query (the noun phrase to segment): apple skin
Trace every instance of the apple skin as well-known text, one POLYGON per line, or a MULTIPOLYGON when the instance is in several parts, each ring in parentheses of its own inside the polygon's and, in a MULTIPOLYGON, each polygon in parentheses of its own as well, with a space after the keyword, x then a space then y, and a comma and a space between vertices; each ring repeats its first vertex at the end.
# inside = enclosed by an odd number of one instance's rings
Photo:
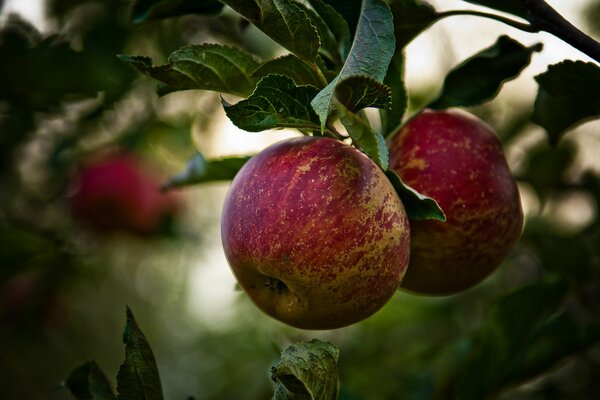
POLYGON ((397 172, 404 182, 423 194, 436 200, 445 213, 447 221, 443 222, 431 220, 411 221, 411 261, 401 287, 411 292, 433 295, 448 295, 465 290, 477 284, 493 272, 505 258, 521 234, 523 222, 523 215, 517 186, 505 159, 500 141, 489 126, 472 115, 456 110, 431 111, 426 110, 410 120, 394 135, 387 141, 390 151, 390 168, 397 172))
POLYGON ((149 235, 158 233, 166 218, 175 216, 179 209, 178 199, 171 193, 160 193, 160 182, 146 170, 134 155, 122 151, 95 159, 82 167, 72 180, 71 187, 70 207, 73 215, 84 222, 90 227, 99 232, 109 233, 117 231, 124 231, 138 235, 149 235))
POLYGON ((335 329, 355 323, 375 313, 387 302, 397 289, 408 265, 410 246, 409 222, 400 199, 384 173, 367 157, 355 148, 336 140, 316 137, 303 137, 283 141, 270 146, 251 159, 238 173, 225 200, 221 225, 223 247, 230 266, 242 287, 257 306, 275 319, 301 329, 335 329))

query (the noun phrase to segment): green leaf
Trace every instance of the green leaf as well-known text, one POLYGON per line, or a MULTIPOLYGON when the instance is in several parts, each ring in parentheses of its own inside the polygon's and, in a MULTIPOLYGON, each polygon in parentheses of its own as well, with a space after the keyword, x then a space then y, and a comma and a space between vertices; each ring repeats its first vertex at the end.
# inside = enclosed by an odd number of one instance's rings
POLYGON ((215 14, 221 11, 223 7, 222 3, 216 0, 136 0, 132 7, 131 22, 138 24, 149 20, 160 19, 189 14, 215 14))
POLYGON ((304 61, 313 62, 318 52, 320 45, 320 39, 316 28, 307 14, 298 3, 291 0, 222 0, 222 2, 229 6, 278 43, 304 61))
POLYGON ((326 24, 338 43, 338 53, 343 61, 346 59, 351 43, 351 39, 350 30, 348 24, 342 15, 333 7, 322 0, 309 0, 310 4, 321 17, 326 24))
POLYGON ((475 338, 475 344, 466 364, 461 367, 462 374, 457 384, 454 397, 467 400, 486 398, 486 394, 490 394, 510 373, 528 348, 537 331, 551 316, 557 312, 563 303, 566 289, 563 283, 554 281, 550 282, 541 281, 521 288, 499 299, 488 312, 487 319, 475 338))
POLYGON ((169 57, 167 64, 160 66, 152 66, 151 58, 139 56, 118 56, 121 60, 131 65, 141 72, 157 80, 163 84, 159 89, 159 93, 164 94, 174 91, 196 89, 209 90, 232 94, 244 97, 248 96, 254 88, 257 79, 252 77, 252 73, 259 65, 259 61, 252 56, 239 49, 215 44, 204 44, 184 47, 172 53, 169 57))
POLYGON ((251 96, 247 99, 231 105, 222 100, 226 113, 232 122, 241 129, 248 131, 255 132, 276 128, 294 128, 306 130, 319 130, 318 118, 310 106, 310 101, 318 92, 317 88, 309 85, 297 86, 291 78, 283 75, 268 75, 260 80, 251 96))
POLYGON ((303 85, 307 84, 317 87, 321 86, 321 82, 311 67, 292 54, 290 54, 267 61, 260 65, 252 74, 253 77, 258 79, 271 74, 276 74, 285 75, 293 79, 297 85, 303 85))
POLYGON ((189 160, 183 172, 173 177, 163 185, 163 190, 168 190, 173 188, 192 185, 207 182, 233 179, 242 166, 251 158, 250 156, 240 157, 231 157, 213 160, 207 160, 199 153, 189 160))
POLYGON ((321 16, 312 9, 309 8, 300 3, 296 3, 306 14, 310 19, 313 25, 317 30, 320 41, 320 45, 319 52, 333 62, 339 64, 341 60, 338 48, 338 42, 326 23, 321 16))
POLYGON ((366 154, 381 167, 384 171, 388 168, 389 162, 389 152, 385 140, 381 134, 375 130, 362 118, 348 109, 340 101, 335 103, 340 115, 340 120, 346 129, 352 140, 354 145, 366 154))
POLYGON ((384 82, 391 90, 391 110, 380 110, 382 128, 382 132, 385 138, 395 132, 401 123, 408 104, 408 98, 404 81, 404 55, 402 49, 396 49, 396 52, 389 66, 384 82))
POLYGON ((335 97, 348 109, 353 112, 367 107, 371 107, 387 109, 391 108, 391 91, 389 87, 366 76, 352 76, 339 82, 335 90, 335 97))
POLYGON ((337 76, 312 100, 311 104, 319 117, 322 131, 325 127, 328 119, 333 110, 335 88, 339 82, 353 76, 367 76, 378 82, 383 82, 391 59, 394 53, 395 43, 392 26, 392 16, 388 6, 382 0, 363 0, 360 16, 355 36, 350 53, 337 76))
POLYGON ((541 43, 530 47, 526 47, 507 36, 501 36, 494 45, 476 54, 462 63, 447 75, 442 90, 437 99, 427 107, 437 109, 441 109, 458 106, 471 106, 478 105, 495 97, 504 83, 518 76, 523 69, 530 63, 532 53, 542 49, 541 43))
POLYGON ((313 340, 288 346, 283 352, 279 363, 271 369, 272 377, 276 384, 273 400, 336 400, 338 396, 338 370, 337 365, 339 357, 340 349, 330 343, 314 339, 313 340))
POLYGON ((556 145, 566 130, 586 121, 600 117, 600 74, 600 69, 596 64, 579 61, 572 61, 569 60, 549 66, 548 70, 535 78, 539 85, 532 121, 540 125, 546 130, 551 144, 556 145))
POLYGON ((392 170, 387 170, 386 174, 401 199, 409 219, 412 220, 425 220, 430 219, 445 222, 446 218, 443 211, 435 200, 420 193, 404 183, 396 172, 392 170))
POLYGON ((389 0, 389 4, 394 18, 394 30, 396 38, 396 45, 397 49, 402 49, 423 31, 437 20, 438 15, 435 9, 428 3, 418 0, 389 0))
POLYGON ((117 390, 119 394, 118 400, 136 400, 140 399, 151 400, 163 400, 162 389, 158 370, 153 353, 143 333, 139 328, 129 307, 127 307, 127 321, 123 336, 123 342, 125 345, 125 359, 119 370, 117 378, 117 390))
POLYGON ((95 361, 89 361, 72 371, 66 381, 66 386, 74 397, 79 400, 116 400, 116 397, 107 378, 95 361))
POLYGON ((526 4, 528 2, 521 0, 463 0, 470 3, 481 5, 500 11, 512 14, 520 17, 524 19, 528 20, 528 8, 526 4))
POLYGON ((341 15, 346 22, 349 28, 351 38, 354 36, 358 22, 360 18, 361 10, 361 6, 362 0, 322 0, 336 10, 337 13, 341 15))

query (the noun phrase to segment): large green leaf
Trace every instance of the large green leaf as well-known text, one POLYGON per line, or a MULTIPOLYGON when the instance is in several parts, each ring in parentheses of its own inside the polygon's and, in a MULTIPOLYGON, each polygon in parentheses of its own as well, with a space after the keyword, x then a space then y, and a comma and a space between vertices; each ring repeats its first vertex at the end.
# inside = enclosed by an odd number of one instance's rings
POLYGON ((424 195, 404 183, 396 172, 392 170, 387 170, 386 174, 399 196, 403 204, 408 217, 411 220, 428 220, 426 219, 438 220, 444 222, 446 221, 446 217, 443 211, 435 200, 424 195))
POLYGON ((161 383, 157 366, 153 353, 143 333, 138 326, 131 311, 128 306, 126 314, 127 316, 127 321, 123 336, 123 342, 125 345, 125 359, 120 367, 117 378, 118 400, 162 400, 163 396, 161 383))
POLYGON ((460 106, 471 106, 478 105, 495 97, 504 83, 518 76, 523 69, 530 63, 532 53, 541 50, 542 44, 537 44, 530 47, 526 47, 514 40, 506 36, 500 36, 496 43, 471 57, 450 72, 445 79, 442 90, 437 99, 432 102, 428 107, 438 109, 460 106))
POLYGON ((74 397, 79 400, 116 400, 116 397, 107 378, 95 361, 89 361, 72 371, 66 381, 66 386, 74 397))
POLYGON ((163 86, 159 86, 159 93, 163 94, 178 90, 200 89, 232 94, 244 97, 248 96, 254 88, 256 80, 251 74, 259 65, 259 61, 252 56, 239 49, 215 44, 191 45, 180 49, 170 55, 167 64, 160 66, 152 66, 151 58, 139 56, 118 56, 121 60, 131 65, 141 72, 161 82, 163 86))
POLYGON ((355 34, 357 25, 360 18, 361 10, 361 6, 362 0, 322 0, 328 4, 336 10, 344 19, 348 25, 351 37, 355 34))
POLYGON ((320 45, 320 39, 316 28, 307 14, 299 4, 291 0, 223 0, 221 1, 232 8, 275 41, 303 60, 309 62, 315 61, 320 45))
POLYGON ((418 0, 388 0, 394 19, 394 28, 396 39, 396 43, 397 49, 402 49, 420 33, 437 20, 438 15, 434 8, 428 3, 418 0))
POLYGON ((141 23, 149 20, 166 18, 188 14, 214 14, 220 12, 223 7, 222 3, 216 0, 136 0, 132 7, 131 20, 135 23, 141 23))
POLYGON ((543 127, 548 134, 551 144, 556 145, 566 130, 586 121, 600 117, 600 69, 596 64, 579 61, 568 61, 551 65, 545 73, 539 75, 535 78, 539 85, 534 112, 532 120, 543 127))
POLYGON ((461 367, 462 373, 455 388, 455 398, 468 400, 485 398, 495 390, 499 384, 505 380, 529 346, 535 334, 540 328, 553 314, 557 313, 563 303, 566 292, 565 284, 555 281, 548 282, 542 281, 521 288, 499 299, 490 310, 484 324, 475 337, 475 343, 465 365, 461 367))
POLYGON ((291 78, 283 75, 268 75, 260 80, 251 96, 247 99, 232 105, 222 101, 227 115, 233 123, 241 129, 253 132, 276 128, 295 128, 305 130, 315 131, 319 129, 318 119, 310 105, 310 101, 318 92, 317 88, 309 85, 297 86, 291 78))
POLYGON ((271 369, 272 377, 276 384, 273 400, 336 400, 338 396, 338 369, 337 364, 339 357, 340 349, 330 343, 314 339, 313 340, 288 346, 282 353, 280 362, 271 369))
POLYGON ((524 19, 528 19, 528 12, 527 1, 519 0, 463 0, 467 2, 484 6, 500 11, 509 13, 520 17, 524 19))
POLYGON ((391 59, 394 53, 395 45, 392 23, 392 16, 388 6, 381 0, 363 0, 360 16, 353 43, 348 56, 338 74, 313 100, 311 104, 319 117, 321 125, 321 130, 324 130, 329 117, 333 110, 335 88, 338 83, 349 77, 362 75, 367 76, 378 82, 383 82, 391 59))
POLYGON ((366 154, 381 167, 384 171, 388 168, 389 162, 389 152, 385 140, 381 134, 374 129, 362 118, 348 109, 340 102, 336 102, 336 108, 339 110, 340 120, 346 129, 354 145, 366 154))
POLYGON ((225 180, 232 180, 245 163, 251 158, 250 156, 240 157, 233 157, 211 160, 206 160, 199 152, 188 161, 184 171, 168 180, 163 186, 164 190, 207 182, 225 180))
POLYGON ((284 56, 269 60, 263 63, 253 72, 252 76, 259 79, 270 74, 278 74, 285 75, 293 79, 297 85, 312 85, 318 88, 321 84, 321 81, 310 66, 292 54, 289 54, 284 56))

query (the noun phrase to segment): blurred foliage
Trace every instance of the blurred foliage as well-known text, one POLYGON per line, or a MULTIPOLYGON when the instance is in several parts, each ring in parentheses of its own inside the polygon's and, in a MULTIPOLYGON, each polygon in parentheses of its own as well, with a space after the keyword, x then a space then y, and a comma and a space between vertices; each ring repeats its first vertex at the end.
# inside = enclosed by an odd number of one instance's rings
MULTIPOLYGON (((212 315, 204 308, 217 305, 218 299, 207 301, 202 312, 194 311, 193 264, 214 262, 207 255, 218 240, 218 212, 225 187, 214 183, 194 190, 190 208, 171 234, 142 239, 122 232, 102 238, 81 227, 68 211, 69 178, 90 155, 125 148, 174 175, 197 152, 193 143, 207 141, 219 97, 193 92, 186 93, 184 110, 169 111, 178 93, 156 98, 155 84, 118 59, 117 54, 143 53, 162 64, 179 47, 210 42, 239 46, 252 55, 268 60, 281 50, 230 10, 215 15, 215 1, 198 2, 202 15, 183 15, 161 5, 189 2, 147 1, 128 2, 120 1, 49 0, 47 7, 51 30, 44 34, 18 16, 3 16, 0 34, 0 216, 0 399, 71 399, 67 390, 58 388, 74 367, 94 357, 110 377, 116 376, 123 356, 117 337, 122 325, 121 311, 126 303, 134 308, 153 347, 166 398, 227 399, 267 399, 274 393, 269 371, 289 343, 318 337, 342 348, 339 361, 340 399, 432 399, 436 398, 589 399, 599 394, 600 356, 600 178, 597 170, 586 167, 577 135, 568 136, 553 148, 546 139, 530 141, 532 109, 516 103, 503 104, 495 100, 473 110, 496 125, 508 151, 518 149, 523 157, 514 172, 532 200, 522 239, 502 268, 477 288, 448 298, 428 298, 399 293, 374 317, 348 328, 330 332, 302 332, 280 325, 261 314, 242 293, 233 294, 235 300, 212 315), (591 210, 575 226, 568 225, 559 211, 568 198, 580 199, 591 210), (191 136, 192 126, 203 131, 191 136)), ((239 157, 208 161, 196 154, 180 179, 196 183, 231 177, 246 158, 239 157)), ((407 32, 406 41, 430 24, 432 9, 416 1, 390 1, 393 10, 411 10, 422 17, 416 27, 399 20, 394 29, 407 32)), ((311 1, 315 8, 327 3, 347 19, 350 33, 357 32, 359 1, 311 1)), ((93 363, 78 371, 103 388, 107 381, 93 363)), ((409 93, 411 105, 427 105, 436 93, 409 93)), ((292 60, 299 79, 319 80, 292 60)), ((597 28, 598 6, 590 1, 589 21, 597 28)), ((583 99, 569 97, 576 109, 583 99)), ((298 43, 300 56, 305 56, 304 43, 298 43)), ((335 32, 343 44, 345 30, 335 32)), ((210 273, 200 277, 210 281, 210 273)))

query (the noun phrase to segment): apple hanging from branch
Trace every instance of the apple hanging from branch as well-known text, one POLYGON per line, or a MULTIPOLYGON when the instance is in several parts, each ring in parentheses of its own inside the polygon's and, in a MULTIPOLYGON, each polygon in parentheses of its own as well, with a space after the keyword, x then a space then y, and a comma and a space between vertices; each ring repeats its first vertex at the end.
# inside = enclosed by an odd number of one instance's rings
POLYGON ((404 182, 423 194, 436 200, 448 218, 445 223, 433 220, 411 221, 411 261, 401 287, 412 292, 437 295, 452 294, 469 288, 483 280, 502 262, 520 236, 523 222, 523 215, 517 186, 505 159, 500 141, 489 126, 472 115, 455 110, 432 111, 427 109, 407 122, 388 142, 390 151, 390 168, 396 171, 404 182))
POLYGON ((395 292, 405 272, 409 258, 409 223, 402 203, 383 171, 370 159, 357 149, 338 140, 315 137, 302 137, 279 142, 265 149, 245 164, 233 181, 224 205, 221 223, 223 247, 230 266, 242 287, 257 306, 269 315, 287 324, 304 329, 334 329, 355 323, 371 315, 381 308, 395 292))

